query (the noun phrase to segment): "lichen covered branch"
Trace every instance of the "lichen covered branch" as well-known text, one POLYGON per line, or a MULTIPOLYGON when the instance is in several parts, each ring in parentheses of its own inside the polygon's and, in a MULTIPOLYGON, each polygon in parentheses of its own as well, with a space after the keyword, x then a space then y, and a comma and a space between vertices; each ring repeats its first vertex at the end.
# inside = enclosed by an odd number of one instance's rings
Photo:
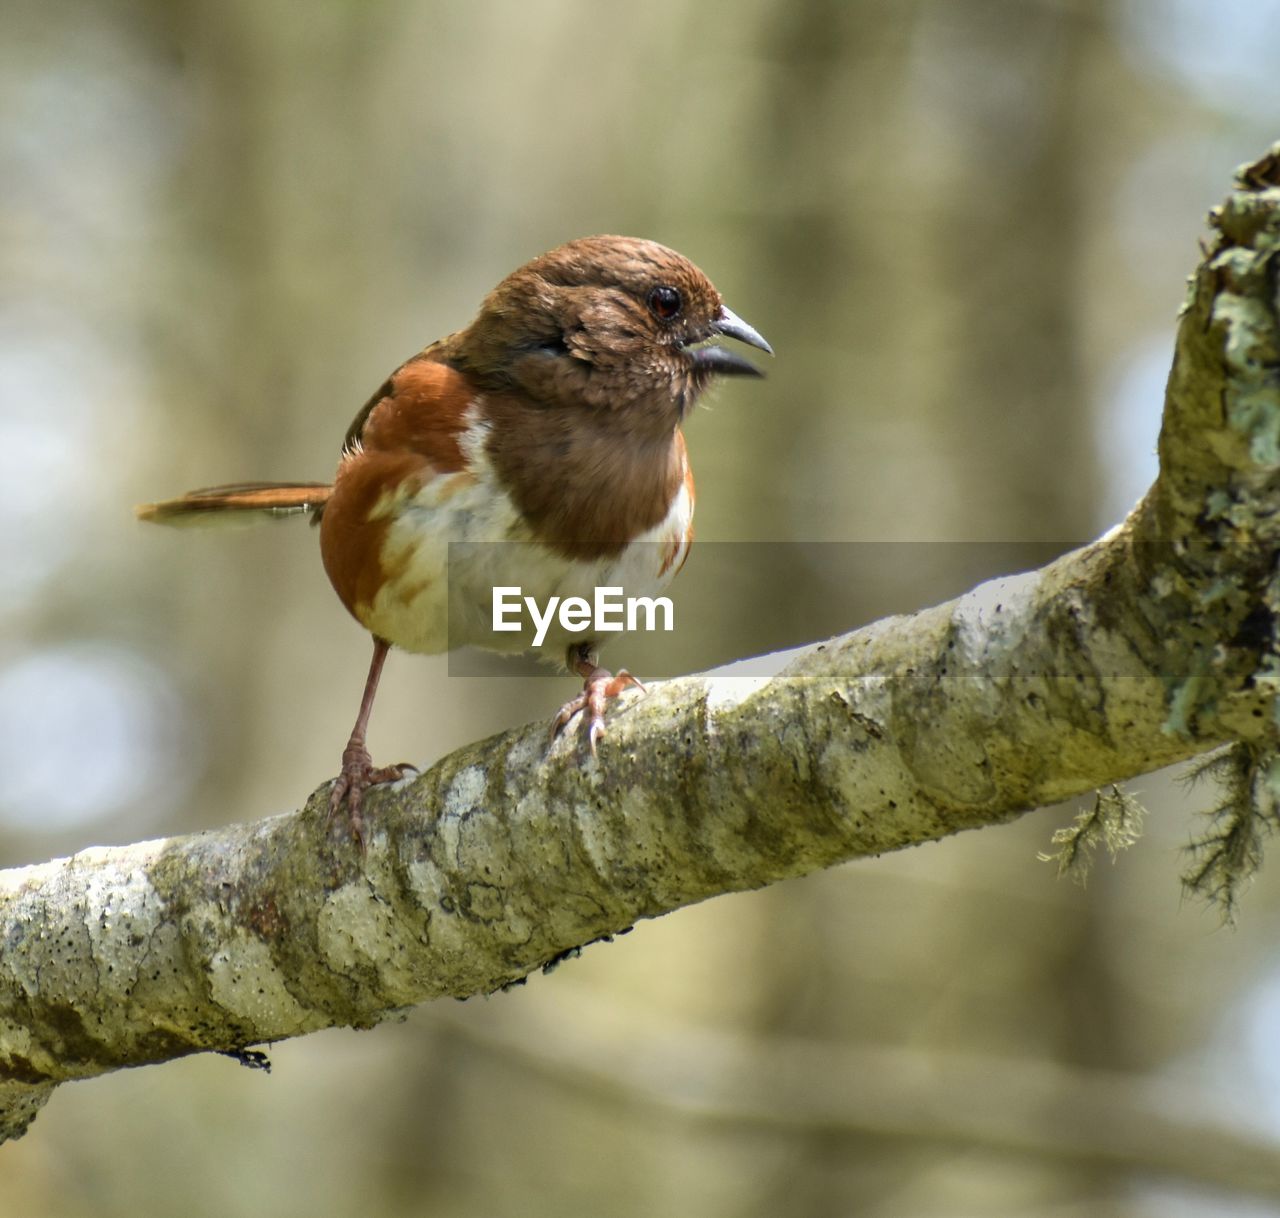
POLYGON ((369 794, 367 854, 327 818, 324 787, 298 813, 194 836, 95 851, 0 875, 0 1135, 20 1134, 57 1082, 200 1051, 233 1051, 332 1025, 365 1025, 431 997, 480 994, 513 982, 588 942, 693 902, 981 826, 1237 741, 1264 759, 1273 748, 1280 501, 1280 334, 1275 311, 1275 251, 1280 245, 1280 150, 1247 170, 1214 220, 1218 235, 1192 282, 1167 395, 1159 481, 1121 528, 1039 571, 990 582, 954 601, 775 658, 773 676, 724 671, 679 679, 621 700, 596 760, 564 738, 548 753, 540 724, 463 748, 416 778, 369 794))

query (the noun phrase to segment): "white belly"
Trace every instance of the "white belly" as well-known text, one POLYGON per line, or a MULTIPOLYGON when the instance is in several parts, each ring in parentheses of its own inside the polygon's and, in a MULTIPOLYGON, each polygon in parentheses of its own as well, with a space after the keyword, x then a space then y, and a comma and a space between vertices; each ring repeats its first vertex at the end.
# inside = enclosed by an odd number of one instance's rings
MULTIPOLYGON (((591 602, 596 587, 620 587, 626 596, 654 596, 668 584, 686 557, 693 504, 683 484, 665 519, 613 558, 581 562, 562 557, 532 540, 506 493, 492 481, 486 463, 478 480, 453 475, 436 478, 407 502, 398 505, 382 551, 382 566, 389 576, 371 606, 361 607, 360 620, 370 631, 404 650, 433 654, 468 644, 511 653, 534 648, 534 630, 529 613, 519 615, 526 629, 510 633, 493 631, 494 587, 518 587, 545 608, 552 597, 581 597, 591 602)), ((608 637, 608 632, 569 632, 554 619, 538 650, 559 658, 571 643, 608 637)))

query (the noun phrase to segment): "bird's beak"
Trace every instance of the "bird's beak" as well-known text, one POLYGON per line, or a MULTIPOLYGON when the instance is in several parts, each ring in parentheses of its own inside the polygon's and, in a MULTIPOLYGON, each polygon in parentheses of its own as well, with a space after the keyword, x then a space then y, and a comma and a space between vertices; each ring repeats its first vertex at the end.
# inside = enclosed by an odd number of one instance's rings
MULTIPOLYGON (((692 356, 696 366, 707 371, 725 375, 745 375, 761 377, 765 374, 754 364, 734 351, 714 345, 693 350, 692 356)), ((733 338, 772 355, 774 350, 763 336, 726 306, 722 306, 711 326, 711 334, 733 338)))

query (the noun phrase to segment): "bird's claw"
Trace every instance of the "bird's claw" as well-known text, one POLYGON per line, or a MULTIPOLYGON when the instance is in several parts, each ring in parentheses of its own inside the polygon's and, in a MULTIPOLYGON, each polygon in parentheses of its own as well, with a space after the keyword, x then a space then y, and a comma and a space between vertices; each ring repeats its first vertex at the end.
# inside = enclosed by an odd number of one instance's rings
POLYGON ((328 815, 329 825, 345 805, 347 819, 352 835, 364 851, 367 847, 362 810, 363 796, 370 787, 398 780, 415 767, 405 762, 383 767, 374 767, 368 750, 361 743, 350 743, 343 753, 341 770, 330 792, 328 815))
POLYGON ((582 691, 563 705, 552 721, 549 743, 553 743, 579 712, 587 711, 587 738, 592 757, 596 756, 598 742, 606 733, 604 717, 608 701, 617 697, 626 689, 634 687, 645 693, 644 684, 623 668, 616 675, 598 666, 585 677, 582 691))

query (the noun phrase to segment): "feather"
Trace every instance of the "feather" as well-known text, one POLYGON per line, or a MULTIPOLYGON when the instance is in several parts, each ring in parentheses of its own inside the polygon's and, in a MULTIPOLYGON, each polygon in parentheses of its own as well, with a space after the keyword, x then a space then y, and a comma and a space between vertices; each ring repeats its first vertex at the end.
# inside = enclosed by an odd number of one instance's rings
POLYGON ((309 512, 317 519, 332 491, 331 485, 326 483, 289 483, 263 482, 232 484, 195 490, 177 498, 136 507, 135 514, 139 520, 168 525, 205 527, 227 524, 250 524, 266 518, 282 518, 309 512))

